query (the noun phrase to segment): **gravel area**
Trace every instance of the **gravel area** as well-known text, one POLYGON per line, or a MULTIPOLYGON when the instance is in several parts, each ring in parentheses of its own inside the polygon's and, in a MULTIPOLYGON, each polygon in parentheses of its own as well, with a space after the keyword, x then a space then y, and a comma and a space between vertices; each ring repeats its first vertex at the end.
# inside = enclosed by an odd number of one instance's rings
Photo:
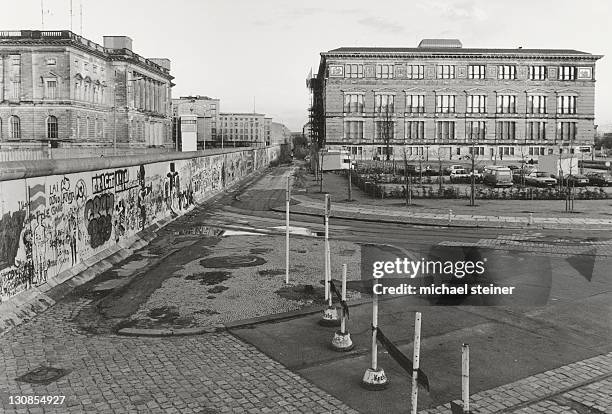
MULTIPOLYGON (((181 321, 192 320, 191 326, 217 326, 223 323, 295 310, 317 304, 323 304, 324 240, 310 237, 295 237, 291 239, 290 262, 290 284, 285 284, 284 236, 256 234, 224 237, 220 242, 199 258, 184 265, 162 284, 132 318, 144 323, 159 318, 159 309, 171 310, 181 321)), ((331 241, 332 278, 341 280, 343 262, 348 264, 348 280, 360 280, 361 251, 359 245, 343 241, 331 241)), ((348 300, 360 298, 360 292, 347 291, 348 300)))

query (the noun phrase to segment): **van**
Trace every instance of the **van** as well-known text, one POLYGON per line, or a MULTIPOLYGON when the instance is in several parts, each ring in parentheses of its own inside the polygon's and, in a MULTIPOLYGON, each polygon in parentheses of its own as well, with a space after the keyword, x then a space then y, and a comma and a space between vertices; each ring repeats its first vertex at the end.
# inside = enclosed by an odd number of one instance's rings
POLYGON ((513 185, 512 176, 512 172, 508 167, 496 166, 485 166, 483 174, 483 182, 488 185, 496 187, 502 187, 506 186, 508 187, 513 185))

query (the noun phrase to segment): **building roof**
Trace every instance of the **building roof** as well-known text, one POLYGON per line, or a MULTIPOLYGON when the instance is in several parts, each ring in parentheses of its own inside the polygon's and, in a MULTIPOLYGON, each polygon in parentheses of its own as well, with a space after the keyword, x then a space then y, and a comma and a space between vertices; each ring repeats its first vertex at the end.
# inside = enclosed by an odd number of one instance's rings
POLYGON ((527 49, 523 48, 507 49, 477 48, 445 47, 435 46, 437 47, 426 47, 422 46, 415 48, 381 47, 342 47, 321 53, 324 55, 349 54, 386 54, 390 53, 409 54, 427 54, 431 53, 444 54, 530 54, 571 55, 591 55, 590 53, 571 49, 527 49))
POLYGON ((420 48, 442 48, 440 47, 449 48, 462 48, 462 42, 458 39, 422 39, 418 46, 420 48))

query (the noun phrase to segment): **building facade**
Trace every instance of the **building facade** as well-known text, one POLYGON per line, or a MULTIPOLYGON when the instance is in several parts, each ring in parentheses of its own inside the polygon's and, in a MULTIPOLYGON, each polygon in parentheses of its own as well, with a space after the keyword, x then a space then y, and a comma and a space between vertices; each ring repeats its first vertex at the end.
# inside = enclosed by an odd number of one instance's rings
POLYGON ((68 31, 0 31, 0 146, 5 147, 35 147, 45 145, 52 147, 95 147, 130 148, 173 147, 171 123, 171 90, 173 78, 170 74, 170 60, 163 58, 145 58, 132 51, 132 40, 125 36, 105 36, 103 46, 68 31))
POLYGON ((220 134, 218 134, 220 108, 220 100, 206 96, 187 96, 172 100, 172 110, 174 119, 177 125, 184 125, 181 122, 181 117, 186 115, 190 116, 194 114, 197 118, 196 124, 197 136, 197 146, 198 150, 213 147, 220 146, 220 134))
POLYGON ((271 122, 271 132, 270 145, 277 145, 285 143, 291 143, 291 132, 284 124, 276 122, 271 122))
POLYGON ((402 158, 405 149, 408 159, 454 159, 469 158, 473 153, 482 160, 515 159, 536 159, 540 155, 592 151, 594 127, 595 62, 603 56, 572 50, 524 49, 466 49, 455 39, 424 39, 417 48, 341 48, 322 53, 317 76, 307 79, 307 86, 312 90, 309 127, 314 141, 331 149, 348 149, 357 159, 383 158, 388 151, 394 158, 402 158))
POLYGON ((265 120, 271 118, 265 118, 264 114, 256 113, 221 113, 219 117, 220 121, 220 127, 221 139, 224 146, 262 146, 266 145, 266 140, 265 125, 270 123, 265 120))

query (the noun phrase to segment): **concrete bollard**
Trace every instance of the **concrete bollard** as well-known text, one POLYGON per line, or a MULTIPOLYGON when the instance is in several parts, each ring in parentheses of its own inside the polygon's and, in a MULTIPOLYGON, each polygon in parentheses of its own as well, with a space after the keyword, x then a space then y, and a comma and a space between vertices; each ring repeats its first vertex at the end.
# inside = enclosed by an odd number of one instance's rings
POLYGON ((528 221, 528 225, 531 225, 529 226, 533 225, 533 213, 529 213, 528 221))
MULTIPOLYGON (((354 347, 350 334, 346 326, 346 319, 347 315, 344 314, 344 309, 340 307, 340 317, 341 321, 340 330, 335 332, 331 345, 335 351, 344 352, 352 350, 354 347)), ((346 301, 347 268, 347 264, 343 264, 342 284, 341 297, 342 301, 346 301)))
POLYGON ((448 216, 448 225, 451 225, 452 220, 453 210, 451 209, 449 209, 448 216))
POLYGON ((341 322, 338 312, 337 308, 329 304, 323 311, 321 319, 319 321, 319 325, 328 327, 335 326, 340 326, 341 322))

